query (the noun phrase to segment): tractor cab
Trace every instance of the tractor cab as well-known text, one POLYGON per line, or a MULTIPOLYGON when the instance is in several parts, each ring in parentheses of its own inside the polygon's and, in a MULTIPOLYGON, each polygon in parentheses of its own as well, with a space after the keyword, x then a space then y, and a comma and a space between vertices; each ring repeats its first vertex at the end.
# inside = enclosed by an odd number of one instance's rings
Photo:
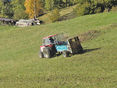
POLYGON ((67 43, 65 40, 65 38, 63 34, 55 34, 57 35, 52 35, 45 37, 44 36, 42 43, 43 41, 43 45, 54 45, 52 44, 59 45, 66 45, 67 43))
POLYGON ((43 38, 43 45, 50 45, 55 43, 55 41, 52 36, 47 37, 43 38))

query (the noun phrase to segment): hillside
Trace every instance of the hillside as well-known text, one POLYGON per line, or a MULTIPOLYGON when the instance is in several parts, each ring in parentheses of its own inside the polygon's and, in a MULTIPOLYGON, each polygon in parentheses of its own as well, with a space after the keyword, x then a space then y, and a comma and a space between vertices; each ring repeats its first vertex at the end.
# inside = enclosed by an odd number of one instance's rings
POLYGON ((74 19, 61 22, 58 22, 50 24, 38 26, 28 27, 23 28, 8 26, 0 26, 0 88, 115 88, 117 87, 116 82, 117 84, 117 53, 116 55, 117 49, 117 12, 111 12, 109 13, 105 13, 93 15, 89 15, 80 17, 74 19), (85 51, 85 53, 72 56, 72 57, 67 58, 63 58, 63 55, 49 59, 41 59, 38 57, 39 47, 41 45, 42 37, 47 36, 51 34, 55 34, 59 33, 64 33, 70 36, 82 35, 87 36, 83 34, 88 34, 89 39, 86 40, 88 41, 84 41, 83 40, 82 45, 85 51), (90 32, 94 30, 98 33, 96 35, 95 32, 90 32))
MULTIPOLYGON (((62 9, 60 9, 60 20, 63 20, 75 18, 75 16, 73 12, 73 9, 77 6, 75 5, 73 6, 72 6, 62 9)), ((49 12, 48 12, 44 15, 39 17, 39 19, 45 23, 46 24, 51 23, 51 21, 49 17, 51 12, 50 10, 49 12)))

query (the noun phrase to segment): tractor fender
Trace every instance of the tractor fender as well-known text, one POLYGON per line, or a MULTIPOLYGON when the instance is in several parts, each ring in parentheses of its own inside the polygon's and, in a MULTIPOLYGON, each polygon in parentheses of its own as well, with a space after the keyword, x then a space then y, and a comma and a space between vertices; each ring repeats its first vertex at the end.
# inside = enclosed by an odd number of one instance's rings
POLYGON ((45 47, 46 46, 40 46, 40 51, 43 52, 45 47))

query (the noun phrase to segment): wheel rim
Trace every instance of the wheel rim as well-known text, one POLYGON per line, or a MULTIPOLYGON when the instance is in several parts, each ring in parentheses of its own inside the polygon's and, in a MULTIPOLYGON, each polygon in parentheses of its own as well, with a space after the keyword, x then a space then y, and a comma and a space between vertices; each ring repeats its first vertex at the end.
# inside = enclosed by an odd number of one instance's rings
POLYGON ((45 58, 48 58, 48 56, 49 55, 45 54, 45 58))
POLYGON ((64 51, 63 56, 66 57, 66 52, 65 53, 64 51))

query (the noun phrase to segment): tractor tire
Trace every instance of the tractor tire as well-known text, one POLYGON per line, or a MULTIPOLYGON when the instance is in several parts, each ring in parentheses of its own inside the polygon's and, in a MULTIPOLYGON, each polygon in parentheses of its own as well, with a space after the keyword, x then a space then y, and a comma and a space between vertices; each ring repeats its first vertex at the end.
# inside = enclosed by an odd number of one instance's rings
POLYGON ((63 57, 69 57, 69 52, 65 51, 63 53, 63 57))
POLYGON ((51 53, 49 49, 50 48, 45 48, 43 52, 44 57, 47 58, 51 58, 51 53))
POLYGON ((40 50, 39 56, 40 58, 44 58, 44 56, 42 52, 40 50))

